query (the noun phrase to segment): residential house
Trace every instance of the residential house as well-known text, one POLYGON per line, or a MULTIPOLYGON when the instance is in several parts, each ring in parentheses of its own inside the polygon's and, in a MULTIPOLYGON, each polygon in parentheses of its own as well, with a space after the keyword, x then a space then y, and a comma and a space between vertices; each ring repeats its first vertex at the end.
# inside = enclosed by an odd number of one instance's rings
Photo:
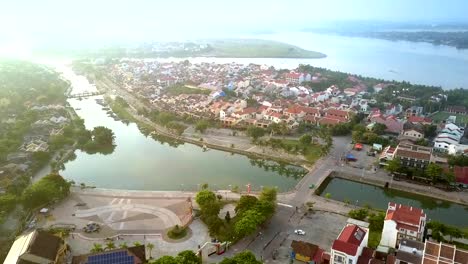
POLYGON ((391 248, 395 248, 402 239, 409 239, 418 241, 422 241, 427 218, 426 214, 424 213, 422 209, 410 206, 389 202, 384 222, 384 226, 380 243, 381 246, 391 248))
POLYGON ((72 259, 72 264, 83 264, 94 263, 98 264, 113 263, 139 264, 147 263, 146 258, 145 245, 139 245, 141 246, 136 246, 125 248, 116 249, 102 252, 88 254, 75 256, 72 259))
POLYGON ((412 167, 421 169, 425 169, 428 164, 432 161, 432 148, 404 143, 400 143, 397 147, 395 151, 394 157, 400 159, 402 166, 408 167, 412 167))
POLYGON ((464 134, 464 128, 459 127, 456 125, 452 123, 447 123, 439 133, 434 140, 434 148, 439 151, 442 151, 447 152, 449 148, 450 145, 457 145, 460 141, 464 134))
POLYGON ((350 121, 351 117, 351 115, 350 111, 340 110, 332 108, 330 108, 326 110, 324 116, 330 119, 334 119, 339 120, 340 124, 342 122, 346 122, 350 121))
POLYGON ((48 145, 45 141, 38 139, 37 140, 33 140, 23 146, 23 150, 27 152, 37 152, 42 151, 40 152, 45 152, 47 151, 49 146, 48 145))
POLYGON ((49 121, 55 124, 62 124, 68 122, 68 119, 62 116, 56 117, 54 116, 50 118, 49 121))
POLYGON ((64 263, 64 258, 67 248, 63 240, 59 237, 43 231, 34 230, 18 237, 11 247, 5 259, 4 264, 28 263, 35 264, 47 264, 64 263))
POLYGON ((403 131, 404 122, 398 119, 394 116, 385 116, 379 113, 375 114, 371 114, 370 120, 368 121, 383 124, 386 126, 386 132, 394 134, 401 134, 402 129, 403 131))
POLYGON ((468 188, 468 166, 463 166, 465 167, 459 166, 455 166, 454 169, 455 180, 455 184, 460 187, 467 188, 468 188))
POLYGON ((432 124, 432 119, 427 117, 416 116, 410 115, 412 116, 407 116, 407 122, 414 124, 428 125, 432 124))
POLYGON ((443 243, 439 243, 426 240, 424 250, 422 264, 464 264, 468 263, 468 251, 458 248, 454 245, 443 243))
POLYGON ((389 116, 392 115, 396 115, 400 114, 403 110, 403 106, 399 104, 395 105, 391 104, 387 106, 385 110, 385 115, 389 116))
POLYGON ((423 113, 423 107, 417 106, 412 106, 405 110, 405 114, 407 118, 411 117, 412 116, 421 116, 423 113))
POLYGON ((418 241, 407 239, 402 239, 399 243, 398 249, 396 253, 396 259, 395 264, 421 264, 424 252, 424 243, 418 241))
POLYGON ((285 75, 286 81, 287 81, 294 84, 299 84, 305 81, 311 81, 311 75, 307 73, 308 74, 302 73, 291 72, 285 75))
POLYGON ((254 118, 257 111, 257 109, 253 107, 247 107, 249 108, 244 108, 243 110, 232 113, 231 116, 238 119, 243 120, 250 118, 254 118))
POLYGON ((283 115, 280 113, 272 111, 271 111, 263 116, 267 120, 269 120, 275 123, 280 123, 284 120, 282 120, 283 115))
POLYGON ((331 264, 356 264, 359 256, 362 254, 363 248, 367 246, 368 238, 368 230, 355 224, 349 224, 343 228, 337 239, 333 242, 331 250, 331 264))
POLYGON ((309 263, 314 262, 312 263, 318 264, 323 263, 323 259, 325 254, 324 250, 320 248, 316 245, 306 242, 293 240, 291 243, 291 258, 294 259, 304 262, 309 263))
POLYGON ((466 107, 464 106, 448 106, 446 109, 447 112, 457 114, 466 114, 464 115, 468 114, 468 111, 466 107))
POLYGON ((395 154, 396 148, 390 146, 390 145, 386 147, 385 147, 381 153, 379 159, 381 163, 379 164, 384 165, 388 165, 385 163, 393 159, 395 154))
POLYGON ((413 141, 416 141, 420 139, 424 139, 424 132, 419 129, 415 127, 407 129, 405 129, 403 130, 401 135, 400 140, 405 139, 409 139, 413 141))

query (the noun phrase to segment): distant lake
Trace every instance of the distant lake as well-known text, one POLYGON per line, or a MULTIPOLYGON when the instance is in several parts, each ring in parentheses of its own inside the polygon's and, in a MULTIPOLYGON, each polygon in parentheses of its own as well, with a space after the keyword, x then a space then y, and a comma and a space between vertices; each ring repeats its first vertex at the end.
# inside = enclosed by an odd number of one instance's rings
MULTIPOLYGON (((237 62, 245 64, 254 63, 272 65, 278 68, 295 68, 300 64, 310 64, 314 66, 327 68, 333 70, 388 80, 407 81, 412 83, 439 86, 445 89, 460 88, 468 88, 468 50, 458 50, 454 47, 444 46, 438 46, 428 43, 401 41, 391 41, 378 39, 309 33, 280 33, 276 34, 255 35, 247 37, 280 41, 295 45, 305 49, 326 53, 326 58, 318 59, 248 58, 188 58, 193 62, 211 62, 224 63, 237 62)), ((182 59, 160 59, 166 61, 180 60, 182 59)))

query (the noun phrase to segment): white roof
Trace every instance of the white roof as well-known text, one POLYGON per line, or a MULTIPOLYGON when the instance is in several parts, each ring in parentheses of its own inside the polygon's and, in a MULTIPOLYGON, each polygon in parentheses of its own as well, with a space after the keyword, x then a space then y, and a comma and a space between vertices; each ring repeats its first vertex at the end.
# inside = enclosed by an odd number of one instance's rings
POLYGON ((34 237, 35 231, 33 231, 29 233, 21 236, 17 238, 10 249, 6 258, 4 262, 4 264, 16 264, 18 260, 18 259, 28 248, 30 244, 34 237))

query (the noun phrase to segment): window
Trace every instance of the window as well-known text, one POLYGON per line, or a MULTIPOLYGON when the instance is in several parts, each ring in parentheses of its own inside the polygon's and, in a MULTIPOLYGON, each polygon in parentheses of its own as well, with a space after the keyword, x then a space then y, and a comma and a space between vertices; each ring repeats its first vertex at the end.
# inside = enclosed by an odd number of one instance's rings
POLYGON ((351 259, 349 259, 348 262, 348 264, 353 264, 353 260, 351 259))
POLYGON ((344 263, 344 257, 338 255, 334 255, 334 262, 337 263, 344 263))

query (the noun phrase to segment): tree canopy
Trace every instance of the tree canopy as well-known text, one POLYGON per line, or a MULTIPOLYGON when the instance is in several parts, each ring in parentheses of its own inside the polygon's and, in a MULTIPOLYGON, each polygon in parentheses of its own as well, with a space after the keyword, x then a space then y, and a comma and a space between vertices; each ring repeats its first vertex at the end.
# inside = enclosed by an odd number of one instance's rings
POLYGON ((66 181, 63 177, 57 174, 49 174, 41 179, 37 182, 27 187, 24 191, 22 198, 24 206, 31 209, 52 202, 52 201, 61 199, 65 197, 69 194, 70 183, 66 181))

